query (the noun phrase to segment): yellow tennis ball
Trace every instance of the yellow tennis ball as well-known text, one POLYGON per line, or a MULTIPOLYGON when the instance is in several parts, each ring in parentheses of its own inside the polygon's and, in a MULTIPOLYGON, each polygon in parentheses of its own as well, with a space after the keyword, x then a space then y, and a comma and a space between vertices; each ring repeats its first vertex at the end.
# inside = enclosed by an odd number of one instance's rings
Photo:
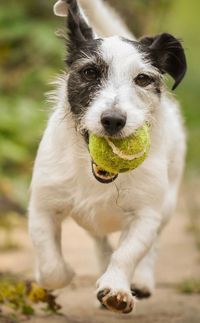
POLYGON ((150 143, 149 126, 145 123, 142 127, 138 128, 135 133, 128 137, 120 139, 115 139, 107 137, 100 137, 94 134, 90 134, 89 139, 89 149, 93 162, 103 170, 110 173, 116 174, 129 171, 138 167, 146 158, 150 147, 150 143))

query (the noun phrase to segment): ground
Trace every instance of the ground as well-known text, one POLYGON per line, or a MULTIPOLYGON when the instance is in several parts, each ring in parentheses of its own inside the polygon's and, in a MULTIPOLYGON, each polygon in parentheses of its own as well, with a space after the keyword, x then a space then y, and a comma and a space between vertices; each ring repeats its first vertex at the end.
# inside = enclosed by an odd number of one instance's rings
MULTIPOLYGON (((62 311, 64 316, 57 316, 35 317, 26 322, 33 323, 108 323, 121 322, 148 323, 200 323, 200 295, 186 295, 179 292, 176 287, 179 282, 188 277, 197 277, 200 272, 200 259, 194 243, 193 238, 187 231, 187 218, 180 208, 178 213, 173 218, 163 234, 156 269, 156 274, 157 288, 153 297, 149 300, 141 301, 137 303, 136 309, 133 313, 126 315, 115 314, 99 308, 94 294, 97 269, 97 264, 94 253, 92 241, 84 231, 69 219, 65 222, 63 232, 63 243, 64 255, 76 270, 77 275, 71 284, 65 289, 58 291, 60 303, 63 307, 62 311)), ((16 237, 19 243, 24 247, 17 251, 9 252, 0 255, 0 271, 7 271, 22 272, 26 275, 30 276, 33 271, 34 265, 34 253, 26 230, 22 229, 16 231, 16 237)))

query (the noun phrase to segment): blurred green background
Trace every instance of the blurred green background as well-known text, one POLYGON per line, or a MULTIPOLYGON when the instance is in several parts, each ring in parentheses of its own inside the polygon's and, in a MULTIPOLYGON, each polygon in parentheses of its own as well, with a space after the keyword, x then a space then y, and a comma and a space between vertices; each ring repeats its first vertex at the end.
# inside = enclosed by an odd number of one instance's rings
MULTIPOLYGON (((64 20, 54 16, 52 10, 53 1, 47 0, 21 0, 17 2, 13 0, 1 0, 0 7, 0 214, 12 211, 22 212, 26 208, 30 178, 37 147, 47 120, 48 106, 45 101, 44 93, 52 89, 48 83, 65 67, 63 62, 65 47, 62 41, 56 37, 54 33, 56 29, 64 27, 64 20)), ((199 80, 200 70, 200 45, 199 36, 200 24, 199 20, 200 1, 196 0, 191 1, 185 0, 109 0, 121 13, 128 25, 138 37, 147 34, 154 34, 164 31, 170 32, 183 40, 188 62, 188 69, 187 76, 176 91, 176 95, 183 107, 183 112, 188 133, 188 148, 186 172, 186 177, 198 176, 200 161, 200 110, 199 106, 200 98, 199 80)))

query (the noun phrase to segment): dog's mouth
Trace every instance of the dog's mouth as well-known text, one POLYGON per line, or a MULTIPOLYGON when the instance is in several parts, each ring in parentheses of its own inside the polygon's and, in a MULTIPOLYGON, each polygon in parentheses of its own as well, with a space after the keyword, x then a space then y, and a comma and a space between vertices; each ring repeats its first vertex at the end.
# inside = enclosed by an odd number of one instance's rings
MULTIPOLYGON (((94 174, 95 179, 101 183, 106 184, 108 184, 114 181, 118 176, 118 174, 110 173, 112 172, 107 172, 107 171, 103 169, 99 166, 93 161, 91 161, 92 170, 93 176, 94 174)), ((89 134, 86 130, 82 133, 84 138, 87 145, 89 144, 89 134)))
POLYGON ((95 178, 100 182, 104 184, 108 184, 112 182, 117 178, 118 174, 114 174, 106 171, 102 169, 102 168, 92 161, 92 171, 95 178))

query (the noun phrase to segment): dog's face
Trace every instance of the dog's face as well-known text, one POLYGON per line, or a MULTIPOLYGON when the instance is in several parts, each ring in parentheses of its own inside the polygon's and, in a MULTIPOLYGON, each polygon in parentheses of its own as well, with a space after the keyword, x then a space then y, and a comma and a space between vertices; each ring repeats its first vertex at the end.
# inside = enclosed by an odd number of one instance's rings
POLYGON ((93 132, 101 136, 127 137, 131 134, 145 122, 150 119, 155 107, 157 107, 160 99, 162 85, 160 72, 151 63, 147 53, 141 43, 127 40, 117 36, 103 39, 96 39, 87 41, 77 54, 69 58, 71 62, 68 83, 68 97, 72 112, 80 130, 93 132))
POLYGON ((68 83, 67 85, 68 99, 70 106, 78 131, 86 137, 91 132, 101 136, 120 137, 127 137, 147 121, 151 123, 155 109, 159 109, 159 104, 162 94, 162 77, 165 72, 173 77, 175 81, 174 88, 181 82, 186 70, 186 62, 184 52, 180 42, 170 34, 163 34, 153 37, 146 37, 138 41, 133 41, 117 36, 102 39, 95 36, 93 31, 89 26, 78 6, 76 0, 59 0, 60 5, 64 6, 68 13, 68 51, 67 62, 69 69, 68 83))
POLYGON ((68 15, 67 21, 68 25, 68 52, 67 63, 69 67, 68 88, 68 98, 73 115, 78 129, 83 132, 93 132, 99 135, 104 136, 125 137, 131 134, 146 121, 150 121, 155 108, 159 108, 159 103, 162 92, 162 74, 167 73, 173 77, 175 81, 174 88, 181 82, 186 70, 186 62, 184 52, 180 42, 170 34, 163 34, 153 37, 148 37, 144 38, 139 41, 133 41, 117 36, 102 39, 97 37, 89 26, 87 21, 80 9, 76 0, 59 0, 56 8, 57 14, 61 14, 68 15))

